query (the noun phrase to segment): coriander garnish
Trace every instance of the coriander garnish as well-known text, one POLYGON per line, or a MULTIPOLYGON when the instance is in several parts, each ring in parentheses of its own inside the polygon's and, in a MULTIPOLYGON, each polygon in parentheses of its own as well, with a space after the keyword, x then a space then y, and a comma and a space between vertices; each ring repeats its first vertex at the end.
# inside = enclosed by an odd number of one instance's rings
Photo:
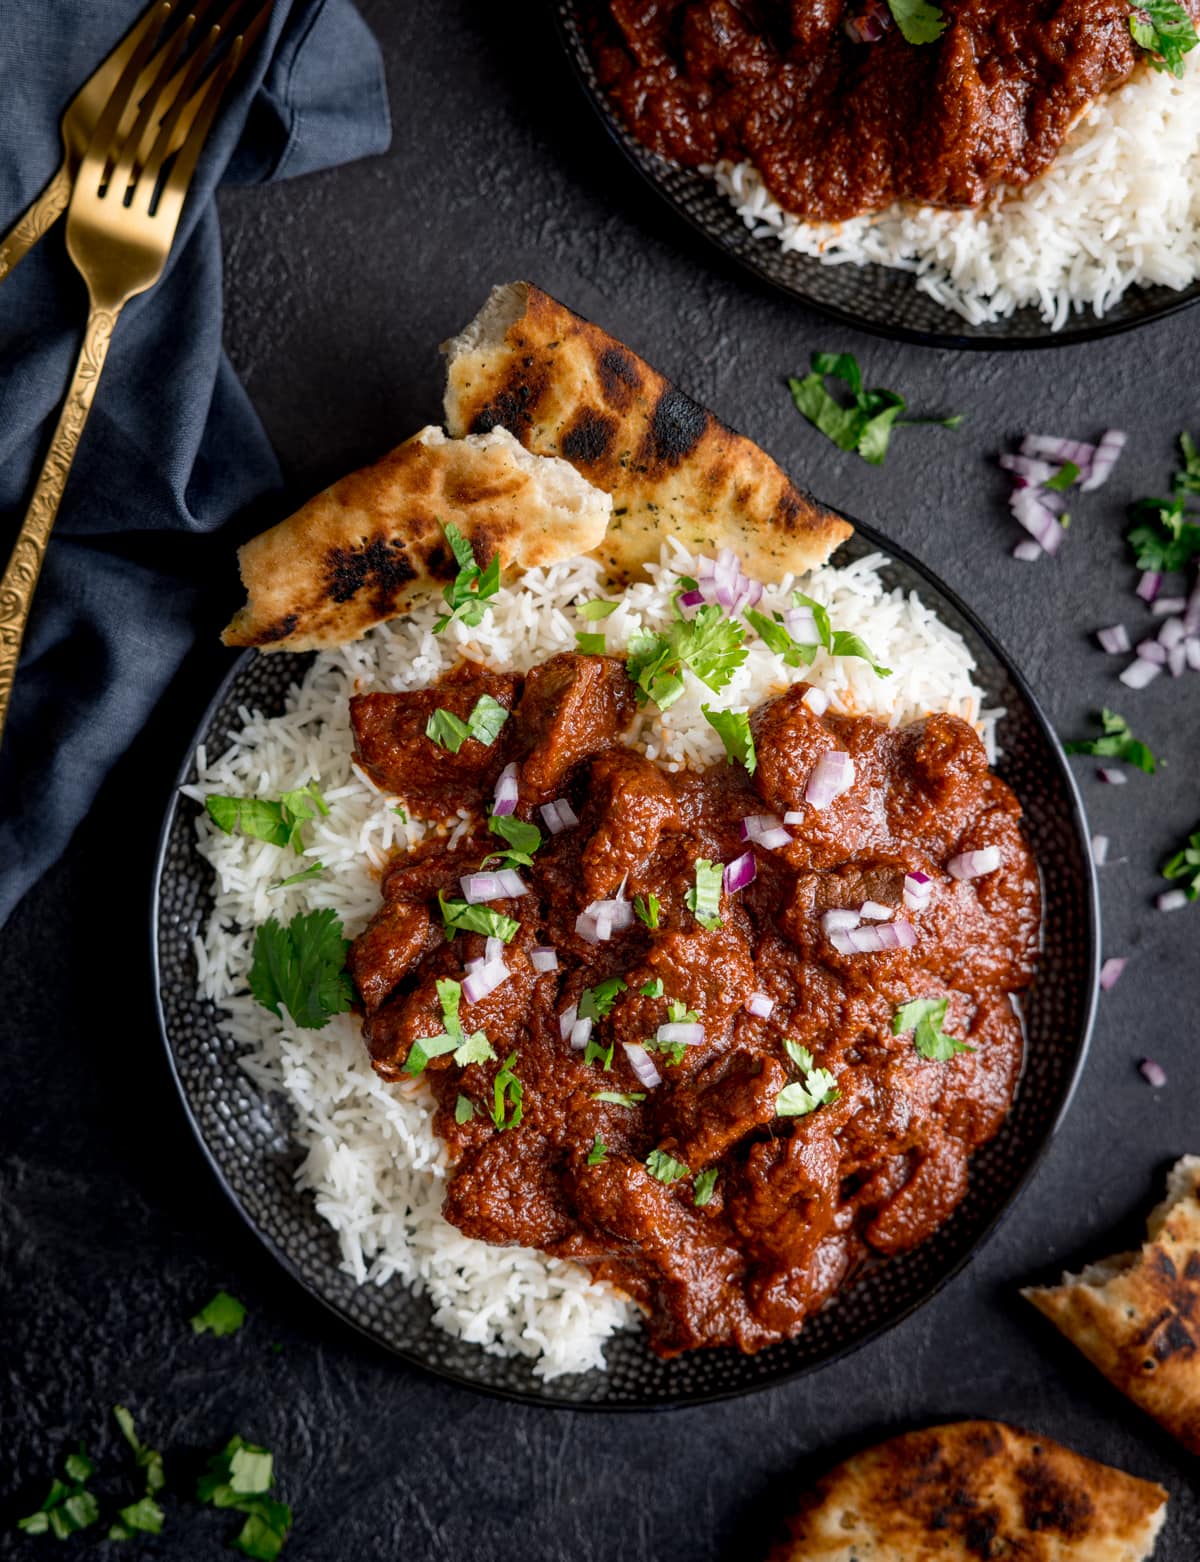
POLYGON ((472 905, 463 900, 447 898, 443 891, 438 891, 438 899, 447 938, 452 939, 457 931, 473 932, 501 938, 505 943, 510 942, 519 929, 519 921, 483 905, 472 905))
POLYGON ((240 830, 242 834, 282 847, 289 847, 298 854, 302 849, 302 826, 319 816, 328 816, 329 810, 315 782, 308 782, 302 787, 284 792, 278 801, 211 794, 205 800, 206 811, 220 830, 231 835, 240 830))
POLYGON ((684 693, 683 668, 688 668, 697 678, 716 693, 723 689, 747 655, 741 624, 723 614, 719 606, 708 604, 700 607, 691 619, 677 618, 662 635, 648 630, 639 630, 631 637, 626 665, 639 705, 652 701, 664 711, 684 693))
POLYGON ((242 1303, 225 1290, 219 1290, 207 1304, 189 1321, 196 1334, 211 1333, 217 1337, 224 1337, 237 1332, 245 1322, 246 1308, 242 1303))
POLYGON ((645 1163, 646 1169, 652 1177, 668 1186, 691 1175, 690 1170, 686 1164, 674 1158, 668 1153, 660 1149, 654 1149, 648 1155, 645 1163))
POLYGON ((1106 708, 1101 713, 1103 736, 1094 739, 1069 741, 1064 743, 1066 753, 1116 758, 1140 769, 1147 774, 1154 774, 1156 770, 1155 756, 1146 744, 1134 738, 1127 721, 1117 713, 1106 708))
POLYGON ((342 922, 331 909, 296 914, 285 929, 273 916, 258 928, 248 983, 254 999, 281 1019, 284 1006, 294 1024, 302 1029, 323 1029, 331 1017, 349 1011, 354 989, 344 969, 349 942, 343 937, 342 922))
POLYGON ((784 1042, 785 1052, 803 1075, 803 1083, 793 1082, 785 1086, 776 1097, 776 1113, 780 1116, 803 1116, 838 1100, 840 1093, 830 1070, 816 1067, 814 1058, 809 1050, 788 1037, 784 1042))
POLYGON ((497 1129, 502 1131, 518 1126, 523 1116, 523 1087, 513 1071, 518 1056, 515 1052, 510 1055, 496 1075, 493 1086, 493 1098, 492 1119, 497 1129))
POLYGON ((500 581, 500 560, 498 552, 493 555, 486 569, 482 571, 476 565, 472 546, 453 523, 446 523, 443 530, 459 566, 455 580, 444 588, 442 593, 450 610, 436 621, 433 632, 438 635, 455 619, 471 627, 477 626, 482 620, 493 596, 498 592, 500 581))
POLYGON ((702 705, 702 711, 706 719, 721 738, 730 762, 736 762, 743 765, 748 774, 754 774, 757 767, 757 758, 753 735, 750 728, 748 711, 714 710, 709 705, 702 705))
POLYGON ((721 927, 720 904, 724 870, 721 864, 701 858, 695 861, 695 885, 686 892, 685 898, 688 907, 701 927, 711 932, 721 927))
POLYGON ((273 1486, 273 1456, 265 1449, 247 1442, 235 1435, 220 1452, 210 1456, 205 1473, 197 1480, 196 1494, 199 1500, 222 1509, 231 1509, 245 1515, 245 1523, 231 1544, 245 1555, 263 1562, 274 1562, 282 1548, 292 1523, 292 1512, 288 1505, 274 1500, 269 1494, 273 1486))
MULTIPOLYGON (((964 420, 962 414, 943 419, 899 419, 907 404, 902 396, 882 388, 863 389, 861 372, 853 354, 813 353, 810 374, 802 379, 793 377, 787 382, 796 406, 803 416, 843 451, 856 451, 868 463, 879 465, 885 458, 893 428, 926 422, 956 430, 964 420), (825 387, 826 376, 842 381, 850 393, 851 406, 843 406, 825 387)), ((910 42, 931 42, 945 25, 935 7, 923 4, 923 0, 889 0, 899 26, 910 42), (925 37, 910 36, 910 31, 928 31, 936 20, 937 31, 925 37)))
POLYGON ((1170 857, 1162 869, 1163 876, 1169 880, 1183 879, 1187 881, 1183 887, 1183 892, 1189 901, 1200 899, 1200 829, 1196 829, 1189 837, 1186 845, 1170 857))
POLYGON ((976 1049, 945 1033, 942 1028, 949 1004, 949 999, 912 999, 898 1009, 893 1019, 892 1032, 896 1037, 909 1030, 914 1031, 914 1044, 921 1057, 930 1061, 948 1061, 959 1053, 970 1053, 976 1049))

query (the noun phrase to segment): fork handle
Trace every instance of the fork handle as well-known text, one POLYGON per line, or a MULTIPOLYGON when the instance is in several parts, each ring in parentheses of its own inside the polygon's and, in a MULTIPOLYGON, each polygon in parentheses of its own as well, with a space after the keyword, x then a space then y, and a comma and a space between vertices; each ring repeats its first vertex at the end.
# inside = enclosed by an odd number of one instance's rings
POLYGON ((23 637, 51 531, 109 347, 119 310, 103 310, 91 307, 82 346, 53 438, 0 586, 0 741, 3 735, 23 637))
POLYGON ((0 240, 0 282, 4 279, 24 256, 53 225, 66 209, 70 200, 73 180, 65 161, 50 182, 9 231, 0 240))

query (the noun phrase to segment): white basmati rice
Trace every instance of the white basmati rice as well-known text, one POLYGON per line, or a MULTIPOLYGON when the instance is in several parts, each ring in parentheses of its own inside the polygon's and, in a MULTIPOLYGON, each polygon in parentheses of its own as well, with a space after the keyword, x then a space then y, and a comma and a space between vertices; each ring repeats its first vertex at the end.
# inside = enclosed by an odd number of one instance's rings
POLYGON ((718 185, 756 236, 831 265, 876 263, 915 273, 917 288, 973 324, 998 321, 1029 305, 1055 330, 1088 307, 1100 318, 1133 286, 1158 284, 1181 290, 1200 276, 1200 68, 1191 65, 1181 80, 1143 65, 1122 88, 1095 101, 1077 123, 1052 166, 1021 190, 1003 191, 978 210, 956 211, 902 204, 841 223, 806 223, 774 202, 752 164, 724 162, 713 169, 718 185))
MULTIPOLYGON (((429 1295, 439 1326, 490 1351, 534 1358, 541 1377, 603 1367, 603 1341, 636 1321, 636 1309, 610 1286, 591 1283, 584 1270, 530 1250, 494 1247, 463 1236, 440 1216, 447 1166, 446 1146, 432 1133, 433 1098, 421 1080, 387 1085, 371 1070, 356 1018, 340 1015, 317 1033, 279 1022, 245 991, 255 929, 265 919, 330 906, 352 938, 366 925, 379 904, 378 876, 392 851, 424 834, 420 822, 402 823, 392 804, 353 764, 348 699, 359 688, 400 691, 426 685, 465 653, 500 670, 523 669, 573 644, 576 629, 604 630, 610 650, 620 649, 637 626, 664 627, 670 618, 674 571, 691 572, 696 565, 681 549, 669 547, 650 579, 625 590, 618 610, 599 624, 580 620, 572 604, 604 592, 599 564, 587 558, 532 571, 500 590, 481 626, 431 632, 439 608, 433 602, 345 647, 320 654, 279 717, 242 709, 240 731, 219 757, 197 749, 197 783, 183 790, 198 802, 210 793, 273 798, 310 780, 319 781, 330 813, 307 826, 305 856, 325 864, 325 876, 283 889, 272 888, 298 868, 289 850, 216 829, 202 810, 196 819, 197 845, 215 872, 215 909, 195 946, 199 987, 223 1010, 222 1030, 245 1051, 242 1066, 265 1089, 283 1090, 294 1111, 294 1138, 305 1154, 298 1178, 339 1240, 343 1267, 358 1283, 415 1285, 429 1295)), ((863 660, 819 655, 813 669, 789 670, 757 639, 729 687, 717 696, 686 674, 687 692, 666 714, 643 715, 630 740, 672 768, 710 763, 724 753, 699 706, 749 706, 803 676, 827 689, 833 710, 875 714, 895 725, 934 710, 951 711, 976 724, 989 740, 997 712, 981 711, 968 648, 913 595, 884 588, 879 553, 839 568, 825 567, 809 575, 804 590, 828 607, 835 627, 859 633, 894 676, 879 680, 863 660)), ((791 577, 766 591, 764 611, 790 605, 791 577)))

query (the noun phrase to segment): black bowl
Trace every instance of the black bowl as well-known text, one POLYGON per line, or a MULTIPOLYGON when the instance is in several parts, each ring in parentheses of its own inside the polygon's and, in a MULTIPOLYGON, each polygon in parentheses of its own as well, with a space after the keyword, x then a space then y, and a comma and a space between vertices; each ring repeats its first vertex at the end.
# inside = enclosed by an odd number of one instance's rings
MULTIPOLYGON (((1096 1002, 1099 934, 1096 886, 1083 807, 1055 736, 1011 660, 969 610, 916 561, 865 526, 836 555, 841 562, 880 548, 889 554, 888 582, 916 591, 970 646, 988 705, 1003 707, 1000 772, 1015 789, 1026 810, 1026 828, 1044 879, 1044 946, 1039 976, 1024 1005, 1028 1053, 1016 1100, 1000 1134, 973 1157, 968 1194, 950 1219, 920 1248, 866 1269, 807 1324, 801 1337, 748 1357, 726 1349, 702 1351, 665 1363, 652 1353, 639 1331, 618 1335, 604 1349, 609 1369, 541 1383, 525 1360, 496 1357, 435 1327, 431 1305, 398 1282, 357 1287, 340 1268, 336 1237, 292 1180, 300 1155, 289 1141, 289 1106, 280 1095, 262 1095, 237 1064, 237 1048, 219 1033, 217 1008, 198 996, 193 941, 212 909, 211 870, 195 848, 195 804, 174 792, 163 824, 152 909, 152 938, 161 1031, 189 1120, 227 1194, 270 1251, 309 1292, 371 1339, 406 1360, 478 1389, 538 1404, 601 1409, 651 1408, 710 1401, 763 1388, 822 1366, 889 1328, 922 1304, 962 1267, 1012 1204, 1062 1121, 1085 1056, 1096 1002)), ((205 713, 194 740, 217 754, 227 745, 242 705, 277 713, 310 657, 248 653, 238 659, 205 713)), ((193 753, 189 750, 176 784, 196 780, 193 753)))
POLYGON ((1035 309, 1026 308, 997 323, 973 325, 919 292, 910 273, 882 266, 825 265, 813 257, 784 252, 772 239, 756 239, 710 177, 651 152, 628 130, 599 82, 588 39, 587 18, 598 0, 552 0, 560 37, 580 84, 610 135, 647 182, 697 233, 748 272, 787 295, 849 327, 922 345, 964 349, 1026 349, 1076 344, 1117 334, 1176 312, 1200 300, 1200 280, 1181 291, 1159 285, 1131 289, 1100 319, 1089 312, 1073 316, 1061 330, 1052 332, 1035 309))

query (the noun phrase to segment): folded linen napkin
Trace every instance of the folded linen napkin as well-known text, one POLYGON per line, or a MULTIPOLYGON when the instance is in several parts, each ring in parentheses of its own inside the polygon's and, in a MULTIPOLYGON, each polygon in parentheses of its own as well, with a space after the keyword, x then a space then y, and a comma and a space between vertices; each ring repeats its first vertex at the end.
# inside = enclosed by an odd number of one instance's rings
MULTIPOLYGON (((386 90, 379 48, 349 0, 277 0, 268 29, 236 77, 201 160, 164 277, 154 289, 129 303, 120 320, 61 508, 29 625, 0 759, 0 925, 30 885, 59 857, 111 767, 127 748, 171 682, 191 642, 208 536, 253 499, 279 486, 280 474, 268 441, 221 348, 221 260, 214 192, 219 182, 252 183, 289 177, 385 150, 391 138, 386 90)), ((62 221, 0 285, 0 550, 6 560, 48 444, 81 339, 87 292, 65 252, 62 221)), ((57 122, 71 96, 139 15, 145 0, 60 0, 6 8, 0 62, 0 231, 6 230, 52 175, 62 155, 57 122)))

